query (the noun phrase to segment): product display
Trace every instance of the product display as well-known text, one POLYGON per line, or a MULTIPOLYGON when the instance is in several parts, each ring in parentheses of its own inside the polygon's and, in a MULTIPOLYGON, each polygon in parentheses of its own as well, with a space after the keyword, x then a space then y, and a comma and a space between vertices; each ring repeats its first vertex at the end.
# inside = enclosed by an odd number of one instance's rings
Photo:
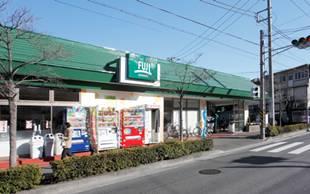
POLYGON ((97 143, 96 141, 97 149, 98 151, 103 150, 118 148, 119 146, 119 135, 118 131, 119 125, 118 112, 113 108, 99 108, 98 106, 97 111, 96 120, 97 124, 96 131, 96 135, 97 143))
POLYGON ((125 147, 142 146, 144 143, 145 134, 144 113, 144 109, 140 108, 132 108, 130 109, 125 109, 121 111, 121 147, 125 147))
POLYGON ((73 107, 67 109, 67 113, 66 118, 67 116, 67 122, 71 123, 71 127, 73 130, 72 143, 72 147, 71 149, 72 153, 89 151, 90 149, 89 139, 88 135, 87 126, 87 110, 83 107, 73 107))

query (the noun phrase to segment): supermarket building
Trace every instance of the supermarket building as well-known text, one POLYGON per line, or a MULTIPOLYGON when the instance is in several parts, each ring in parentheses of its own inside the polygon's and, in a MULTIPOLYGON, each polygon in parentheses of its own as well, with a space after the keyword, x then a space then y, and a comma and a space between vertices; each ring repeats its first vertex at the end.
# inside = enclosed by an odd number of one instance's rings
MULTIPOLYGON (((71 107, 102 107, 120 111, 124 109, 140 107, 150 110, 150 115, 144 119, 150 121, 149 132, 145 132, 145 143, 152 143, 163 142, 169 134, 169 126, 177 125, 179 118, 178 114, 179 102, 178 89, 184 88, 183 115, 183 126, 190 131, 202 126, 204 121, 202 114, 205 110, 210 117, 216 114, 222 114, 223 118, 228 118, 229 122, 233 122, 237 131, 242 131, 248 118, 248 105, 252 100, 251 92, 252 84, 249 79, 229 74, 152 57, 105 48, 49 36, 46 36, 44 40, 48 44, 53 43, 60 44, 69 55, 64 58, 56 59, 25 67, 19 73, 25 75, 31 75, 57 78, 58 82, 31 83, 19 88, 17 122, 17 149, 19 155, 29 155, 29 142, 32 135, 34 124, 39 125, 43 133, 55 133, 61 131, 65 121, 64 112, 71 107)), ((9 155, 8 125, 9 115, 8 102, 4 99, 0 99, 0 157, 5 157, 9 155)), ((31 44, 24 40, 16 40, 14 47, 14 59, 16 63, 29 60, 39 52, 31 44)))

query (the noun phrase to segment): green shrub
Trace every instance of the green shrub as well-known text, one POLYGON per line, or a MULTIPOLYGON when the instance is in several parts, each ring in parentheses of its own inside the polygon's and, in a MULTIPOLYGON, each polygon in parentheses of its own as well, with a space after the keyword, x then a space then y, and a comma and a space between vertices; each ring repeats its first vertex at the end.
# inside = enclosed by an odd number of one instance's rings
POLYGON ((0 193, 2 194, 11 193, 15 193, 22 190, 26 190, 34 188, 35 186, 40 184, 42 177, 42 173, 40 167, 39 167, 35 165, 23 165, 25 166, 20 166, 8 169, 9 170, 0 170, 0 193))
POLYGON ((277 136, 278 135, 280 130, 279 129, 277 126, 268 126, 266 129, 266 136, 269 137, 277 136))
POLYGON ((284 133, 292 132, 304 129, 305 129, 309 126, 308 125, 303 123, 301 124, 296 124, 281 126, 283 127, 277 126, 268 126, 266 129, 266 136, 274 136, 284 133))
POLYGON ((53 170, 53 177, 55 182, 58 182, 68 180, 95 175, 102 174, 108 172, 117 171, 123 169, 151 163, 158 161, 178 158, 192 153, 210 150, 213 148, 213 141, 208 139, 209 140, 200 140, 180 142, 178 141, 173 141, 166 143, 155 145, 148 147, 138 147, 126 149, 121 149, 111 150, 98 154, 90 156, 76 157, 67 158, 63 160, 53 161, 50 163, 53 170))

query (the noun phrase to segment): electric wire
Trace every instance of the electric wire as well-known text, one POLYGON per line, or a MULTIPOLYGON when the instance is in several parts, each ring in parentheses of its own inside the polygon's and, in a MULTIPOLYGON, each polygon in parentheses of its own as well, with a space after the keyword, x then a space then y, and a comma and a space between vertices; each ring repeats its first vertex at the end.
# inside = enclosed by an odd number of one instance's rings
MULTIPOLYGON (((254 16, 255 12, 252 16, 252 13, 250 14, 245 11, 247 10, 244 10, 240 11, 240 8, 236 8, 235 6, 229 6, 229 8, 223 6, 208 2, 204 0, 199 0, 203 3, 219 8, 227 10, 233 12, 240 14, 246 15, 250 17, 255 18, 255 14, 254 16)), ((217 2, 216 0, 215 2, 217 2)))
MULTIPOLYGON (((221 1, 216 0, 212 0, 215 2, 219 4, 223 5, 227 7, 233 7, 229 4, 225 3, 221 1)), ((256 13, 245 9, 239 8, 233 8, 243 12, 248 13, 254 13, 254 14, 256 13)), ((203 1, 205 0, 200 0, 203 1)))
POLYGON ((305 3, 309 6, 310 6, 310 2, 309 2, 306 0, 304 0, 305 3))
MULTIPOLYGON (((200 46, 193 50, 189 53, 188 53, 184 56, 183 57, 183 58, 188 56, 192 54, 198 50, 199 50, 207 45, 210 42, 201 42, 200 46)), ((244 16, 245 15, 241 15, 234 20, 222 30, 224 31, 226 30, 230 27, 244 16)), ((259 1, 260 0, 258 0, 249 8, 248 9, 248 10, 252 9, 259 1)), ((216 35, 211 38, 212 39, 216 39, 220 34, 221 36, 221 33, 217 33, 216 35)), ((246 1, 246 2, 242 7, 246 5, 249 1, 246 1)), ((210 35, 214 32, 215 31, 213 31, 210 35)))
POLYGON ((101 6, 115 10, 127 15, 138 18, 139 19, 148 21, 170 29, 175 31, 182 32, 182 33, 196 37, 198 37, 203 40, 209 40, 218 44, 221 45, 234 49, 240 52, 248 54, 248 55, 257 56, 257 54, 246 50, 241 48, 236 47, 226 44, 226 43, 215 40, 213 40, 203 37, 199 37, 199 35, 195 33, 167 24, 160 22, 151 18, 146 17, 135 14, 122 9, 117 8, 106 4, 91 0, 87 0, 90 2, 101 6))
MULTIPOLYGON (((182 56, 186 55, 194 49, 200 45, 204 43, 204 41, 200 41, 196 43, 191 46, 186 48, 183 52, 179 53, 176 57, 182 58, 186 58, 182 56)), ((232 13, 229 17, 220 23, 216 28, 220 28, 230 19, 236 14, 234 13, 232 13)), ((216 20, 219 21, 225 17, 231 12, 227 11, 219 20, 216 20)), ((208 37, 214 33, 216 31, 212 31, 205 37, 208 37)), ((237 1, 234 5, 234 6, 238 6, 236 5, 242 0, 237 1)), ((206 33, 211 29, 207 29, 204 33, 204 34, 208 34, 206 33)), ((215 22, 217 23, 219 22, 215 22)), ((213 26, 215 26, 214 24, 213 26)))
MULTIPOLYGON (((174 16, 185 20, 201 26, 211 29, 215 31, 221 32, 226 35, 245 42, 249 43, 253 45, 259 46, 260 45, 256 42, 249 40, 246 39, 242 37, 231 33, 225 32, 216 28, 201 22, 179 14, 173 12, 166 9, 161 8, 157 6, 152 5, 154 4, 147 3, 141 0, 136 0, 136 1, 148 6, 166 13, 174 16)), ((88 1, 95 2, 97 1, 90 0, 88 1)), ((104 5, 106 5, 105 3, 104 5)))
POLYGON ((108 15, 104 13, 100 12, 90 9, 83 7, 81 7, 77 5, 71 3, 60 1, 62 0, 53 0, 57 3, 70 7, 78 9, 84 11, 94 14, 102 16, 108 18, 120 21, 126 23, 131 24, 144 28, 155 31, 159 31, 155 29, 150 27, 127 20, 120 18, 108 15))
POLYGON ((310 15, 304 10, 295 2, 292 0, 289 1, 299 10, 305 15, 309 17, 310 17, 310 15))
MULTIPOLYGON (((197 38, 196 38, 190 42, 182 47, 181 49, 176 52, 173 56, 177 57, 181 56, 184 52, 185 51, 192 47, 195 43, 196 42, 201 40, 197 38)), ((214 27, 224 18, 230 13, 230 10, 227 11, 219 18, 211 25, 214 27)), ((202 36, 206 34, 210 29, 208 29, 206 30, 199 35, 202 36)), ((234 5, 235 6, 242 0, 238 0, 234 5)), ((223 23, 219 25, 220 27, 223 23)))

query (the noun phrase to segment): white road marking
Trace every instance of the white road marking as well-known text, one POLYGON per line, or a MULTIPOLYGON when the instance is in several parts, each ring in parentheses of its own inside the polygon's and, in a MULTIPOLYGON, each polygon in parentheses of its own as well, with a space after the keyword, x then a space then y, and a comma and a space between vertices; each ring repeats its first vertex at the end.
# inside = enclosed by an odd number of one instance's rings
POLYGON ((260 147, 249 151, 256 152, 257 152, 269 149, 270 148, 271 148, 287 143, 285 142, 280 142, 272 144, 266 146, 260 147))
POLYGON ((305 145, 307 146, 304 146, 295 150, 294 150, 288 153, 291 154, 299 154, 304 152, 310 150, 310 145, 305 145))
POLYGON ((293 143, 283 146, 279 148, 274 149, 267 152, 273 153, 277 153, 288 149, 299 145, 304 143, 302 142, 297 142, 293 143))

